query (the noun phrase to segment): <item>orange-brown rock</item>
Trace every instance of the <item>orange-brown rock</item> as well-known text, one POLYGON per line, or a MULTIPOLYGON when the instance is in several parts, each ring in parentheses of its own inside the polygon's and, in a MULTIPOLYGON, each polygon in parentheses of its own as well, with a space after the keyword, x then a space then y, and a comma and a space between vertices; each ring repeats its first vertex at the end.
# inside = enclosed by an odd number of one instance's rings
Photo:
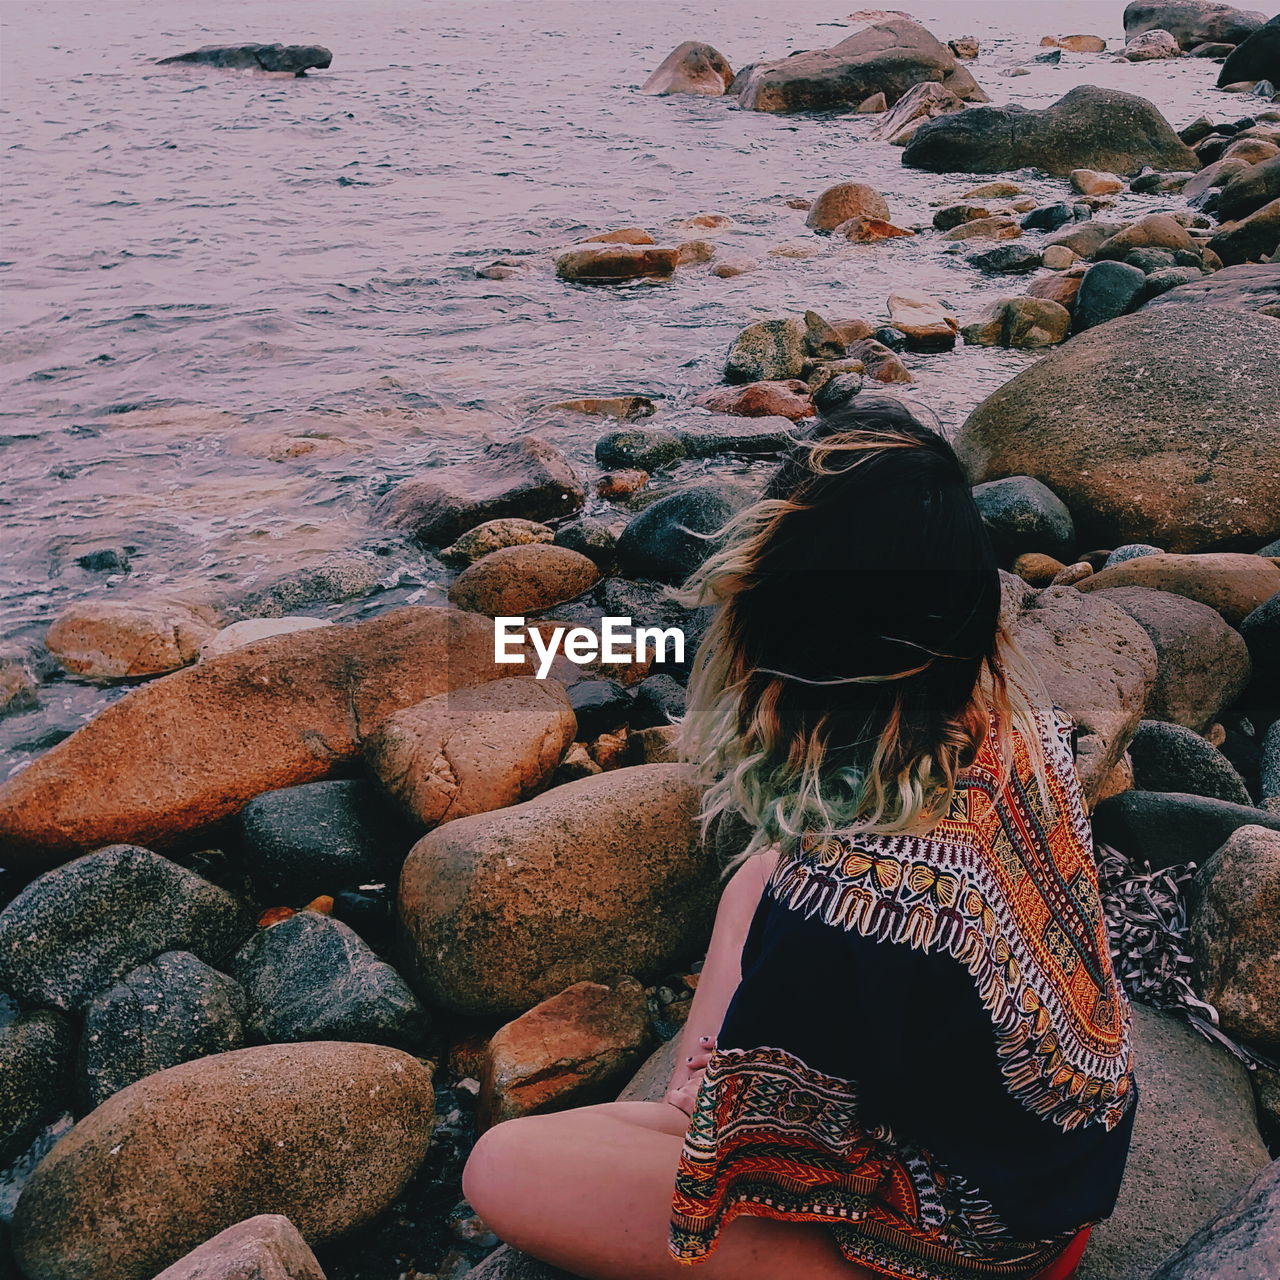
POLYGON ((832 321, 831 326, 846 347, 856 342, 872 337, 878 326, 863 318, 851 318, 832 321))
POLYGON ((628 227, 609 231, 586 237, 580 242, 584 244, 599 243, 607 243, 637 245, 652 245, 657 242, 644 229, 637 227, 628 227))
POLYGON ((882 219, 858 216, 842 223, 834 229, 832 234, 854 243, 870 243, 888 239, 912 236, 916 232, 902 228, 882 219))
POLYGON ((449 589, 449 600, 460 608, 493 616, 521 615, 546 609, 582 594, 599 580, 599 569, 589 558, 569 548, 543 543, 501 548, 467 567, 449 589))
POLYGON ((690 94, 700 96, 723 96, 732 81, 734 73, 728 61, 713 47, 702 42, 686 41, 676 47, 642 85, 640 92, 648 95, 661 96, 676 94, 690 94))
POLYGON ((587 397, 561 401, 547 407, 557 409, 597 416, 631 421, 653 415, 655 408, 654 402, 649 397, 638 395, 608 397, 587 397))
POLYGON ((556 264, 557 275, 564 280, 588 283, 609 283, 644 278, 661 278, 671 276, 679 262, 679 249, 674 247, 612 244, 571 249, 558 257, 556 264))
POLYGON ((393 712, 442 692, 531 670, 494 663, 492 622, 476 615, 444 608, 408 607, 356 625, 326 627, 262 640, 133 690, 0 787, 0 865, 48 866, 116 841, 156 847, 234 815, 249 799, 263 792, 334 776, 356 756, 362 739, 393 712))
POLYGON ((868 377, 878 381, 889 383, 910 383, 914 381, 913 376, 895 352, 877 340, 869 338, 848 344, 848 357, 863 362, 868 377))
POLYGON ((482 1128, 523 1115, 538 1114, 611 1099, 642 1060, 651 1037, 644 989, 634 979, 624 977, 609 985, 583 981, 546 1000, 498 1030, 486 1048, 479 1101, 479 1123, 482 1128))
POLYGON ((870 185, 854 182, 839 183, 821 193, 810 208, 805 225, 818 232, 831 231, 854 217, 888 220, 890 216, 888 205, 883 196, 870 185))
POLYGON ((977 218, 959 225, 947 232, 945 238, 950 241, 964 241, 972 239, 1001 239, 1018 238, 1023 234, 1017 221, 1010 217, 1002 215, 994 215, 983 218, 977 218))
POLYGON ((545 786, 576 734, 576 719, 564 689, 557 681, 508 678, 434 697, 392 714, 365 743, 364 756, 370 770, 405 815, 420 827, 433 827, 441 823, 521 802, 545 786))
POLYGON ((629 732, 624 726, 613 732, 603 733, 587 744, 587 750, 592 760, 604 771, 620 768, 629 763, 629 732))
POLYGON ((695 215, 675 224, 679 229, 696 230, 722 230, 732 225, 733 220, 729 215, 712 212, 695 215))
POLYGON ((605 473, 596 481, 595 490, 598 496, 607 500, 616 500, 628 497, 644 488, 649 480, 649 473, 639 469, 624 469, 605 473))
POLYGON ((182 603, 160 599, 140 598, 130 601, 91 600, 74 604, 60 614, 46 635, 46 647, 67 671, 90 680, 109 680, 157 675, 175 671, 196 661, 202 646, 217 634, 212 618, 182 603))
POLYGON ((1073 272, 1069 271, 1042 276, 1034 280, 1028 287, 1026 291, 1027 296, 1056 302, 1070 311, 1073 307, 1084 277, 1084 272, 1073 272))
POLYGON ((794 421, 813 416, 815 412, 806 382, 794 379, 763 381, 734 386, 716 388, 699 399, 698 404, 715 412, 736 416, 751 417, 781 416, 794 421))
POLYGON ((1200 554, 1154 554, 1123 561, 1092 575, 1079 589, 1086 590, 1137 586, 1170 592, 1215 608, 1233 626, 1237 625, 1246 615, 1280 591, 1280 567, 1274 560, 1252 554, 1224 552, 1207 552, 1200 554))
POLYGON ((1031 585, 1037 587, 1047 587, 1065 567, 1062 562, 1047 554, 1036 552, 1028 552, 1018 556, 1013 563, 1012 571, 1031 585))
POLYGON ((467 531, 454 543, 440 550, 439 557, 444 563, 466 566, 505 547, 554 542, 554 530, 539 522, 512 517, 487 521, 467 531))

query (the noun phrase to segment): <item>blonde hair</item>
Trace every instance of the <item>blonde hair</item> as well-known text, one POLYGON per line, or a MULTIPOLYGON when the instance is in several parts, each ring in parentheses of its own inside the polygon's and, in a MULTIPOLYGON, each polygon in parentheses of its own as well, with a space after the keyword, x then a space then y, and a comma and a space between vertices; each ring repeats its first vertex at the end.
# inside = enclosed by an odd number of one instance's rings
MULTIPOLYGON (((678 730, 678 748, 705 786, 702 804, 704 833, 719 816, 736 813, 752 826, 752 837, 734 863, 764 848, 792 848, 804 834, 917 832, 932 826, 947 812, 961 774, 989 733, 996 734, 999 760, 1008 768, 1015 729, 1026 743, 1043 784, 1043 764, 1035 703, 1047 701, 1037 676, 996 614, 990 616, 990 635, 976 622, 982 652, 957 655, 908 640, 892 640, 907 658, 899 669, 814 676, 758 664, 752 655, 753 590, 768 578, 770 553, 791 521, 825 503, 837 505, 822 518, 847 519, 850 483, 857 483, 859 468, 896 450, 918 450, 934 456, 909 464, 942 481, 953 504, 973 501, 949 446, 931 433, 845 431, 799 448, 798 482, 786 496, 767 496, 733 517, 717 536, 720 545, 688 582, 682 596, 690 604, 720 606, 695 657, 686 711, 678 730), (907 693, 919 699, 931 674, 950 661, 946 678, 964 690, 968 670, 974 674, 963 701, 937 716, 911 716, 907 693), (870 694, 850 711, 862 727, 854 740, 840 723, 842 695, 870 694), (950 495, 952 464, 964 496, 950 495)), ((974 508, 979 544, 991 555, 974 508)), ((998 606, 998 576, 992 559, 989 566, 998 606)))

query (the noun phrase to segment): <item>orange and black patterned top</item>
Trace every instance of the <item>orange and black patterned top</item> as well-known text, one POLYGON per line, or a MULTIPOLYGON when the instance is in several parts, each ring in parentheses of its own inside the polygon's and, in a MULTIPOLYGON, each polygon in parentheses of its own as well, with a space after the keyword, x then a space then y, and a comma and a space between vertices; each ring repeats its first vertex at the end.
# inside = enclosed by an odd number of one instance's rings
POLYGON ((1026 742, 1014 731, 1012 765, 1004 783, 996 735, 990 734, 960 782, 947 817, 924 836, 851 835, 805 840, 795 854, 781 858, 757 911, 743 952, 743 977, 728 1011, 690 1122, 676 1180, 670 1246, 674 1258, 693 1263, 711 1254, 721 1228, 740 1214, 828 1224, 847 1258, 887 1276, 924 1280, 1029 1279, 1053 1264, 1080 1229, 1112 1212, 1126 1158, 1136 1097, 1129 1044, 1130 1009, 1112 969, 1089 828, 1074 767, 1070 722, 1056 710, 1037 718, 1046 769, 1043 795, 1026 742))

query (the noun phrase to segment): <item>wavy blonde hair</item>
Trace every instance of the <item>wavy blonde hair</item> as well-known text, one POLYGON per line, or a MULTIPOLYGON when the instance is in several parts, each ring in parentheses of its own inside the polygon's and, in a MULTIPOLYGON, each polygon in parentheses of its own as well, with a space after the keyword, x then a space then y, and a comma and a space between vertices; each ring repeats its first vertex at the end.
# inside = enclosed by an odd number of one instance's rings
MULTIPOLYGON (((1036 705, 1048 702, 1038 678, 999 618, 999 574, 962 470, 942 438, 920 426, 917 431, 841 431, 799 446, 765 497, 737 515, 717 534, 718 548, 686 584, 682 597, 689 604, 719 606, 695 658, 677 744, 705 786, 701 813, 705 832, 720 814, 737 813, 752 827, 752 839, 733 864, 764 848, 793 848, 804 833, 890 833, 926 830, 946 814, 962 772, 989 733, 997 735, 1000 759, 1009 764, 1013 730, 1025 740, 1044 783, 1036 705), (937 530, 958 545, 969 539, 978 560, 974 605, 965 613, 963 583, 954 594, 956 626, 930 641, 928 619, 895 635, 868 634, 873 669, 838 669, 844 658, 838 642, 789 663, 778 660, 786 629, 764 615, 776 601, 770 592, 786 575, 775 552, 788 541, 805 548, 805 524, 858 536, 855 508, 869 501, 894 510, 893 493, 913 495, 916 472, 937 530)), ((854 556, 845 594, 860 598, 876 584, 854 556)), ((823 609, 795 620, 796 628, 822 626, 823 609)), ((928 531, 920 534, 919 554, 931 555, 928 531)), ((967 549, 961 545, 937 548, 939 559, 967 549)), ((783 600, 805 594, 782 584, 783 600)))

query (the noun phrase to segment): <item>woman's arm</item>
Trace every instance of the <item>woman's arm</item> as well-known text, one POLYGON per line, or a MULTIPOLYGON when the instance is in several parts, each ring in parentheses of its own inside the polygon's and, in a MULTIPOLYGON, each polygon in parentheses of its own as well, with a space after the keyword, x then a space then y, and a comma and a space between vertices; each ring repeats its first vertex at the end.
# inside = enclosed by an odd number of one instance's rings
POLYGON ((778 854, 772 850, 750 857, 733 875, 722 894, 705 963, 700 975, 687 1020, 678 1040, 676 1064, 668 1089, 667 1100, 687 1111, 728 1006, 741 978, 740 966, 743 943, 765 887, 776 865, 778 854))

